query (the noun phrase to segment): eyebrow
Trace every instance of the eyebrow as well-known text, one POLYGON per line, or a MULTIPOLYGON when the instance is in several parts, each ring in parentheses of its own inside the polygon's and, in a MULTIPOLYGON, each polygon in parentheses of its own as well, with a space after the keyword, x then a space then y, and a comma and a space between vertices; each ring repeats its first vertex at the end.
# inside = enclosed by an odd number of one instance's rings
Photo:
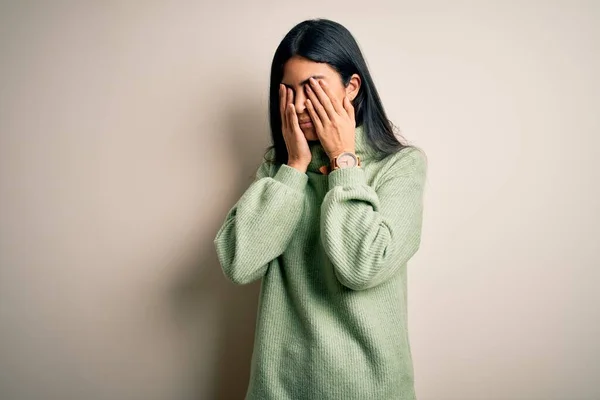
MULTIPOLYGON (((312 78, 317 79, 322 79, 326 77, 323 75, 313 75, 312 78)), ((308 83, 310 78, 306 79, 301 82, 300 81, 300 86, 304 85, 308 83)), ((284 83, 284 86, 291 88, 291 86, 287 84, 282 82, 283 85, 284 83)))

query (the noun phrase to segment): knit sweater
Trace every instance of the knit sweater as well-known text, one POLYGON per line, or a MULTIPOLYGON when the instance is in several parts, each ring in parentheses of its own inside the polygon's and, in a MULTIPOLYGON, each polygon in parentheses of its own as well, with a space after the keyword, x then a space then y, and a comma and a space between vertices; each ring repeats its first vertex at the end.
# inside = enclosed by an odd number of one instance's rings
MULTIPOLYGON (((413 366, 407 326, 407 263, 420 247, 423 207, 423 198, 427 167, 425 154, 415 147, 408 147, 379 161, 374 159, 375 151, 367 142, 365 131, 362 126, 355 129, 356 154, 361 158, 362 166, 336 170, 324 175, 318 168, 331 162, 320 142, 309 142, 312 158, 306 174, 286 164, 271 164, 264 160, 256 172, 255 179, 228 213, 214 240, 217 254, 224 276, 237 285, 246 284, 261 279, 249 384, 245 400, 415 400, 413 366)), ((270 149, 267 157, 272 157, 274 149, 270 149)))

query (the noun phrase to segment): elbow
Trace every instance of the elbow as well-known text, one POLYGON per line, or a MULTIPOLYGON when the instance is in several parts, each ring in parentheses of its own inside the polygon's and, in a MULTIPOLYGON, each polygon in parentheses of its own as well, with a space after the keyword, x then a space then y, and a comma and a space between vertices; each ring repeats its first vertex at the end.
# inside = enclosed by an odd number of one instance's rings
POLYGON ((223 272, 227 279, 233 283, 237 285, 246 285, 257 281, 263 278, 265 275, 269 265, 268 263, 264 265, 256 265, 252 266, 246 265, 242 266, 238 266, 235 264, 230 265, 226 268, 223 268, 223 272))
POLYGON ((365 274, 355 273, 357 272, 351 272, 347 269, 334 268, 334 273, 339 283, 346 287, 355 291, 360 291, 368 289, 376 286, 381 282, 377 282, 375 275, 370 277, 365 274))
POLYGON ((237 285, 242 285, 250 283, 249 277, 241 272, 235 261, 235 256, 232 256, 232 249, 229 249, 223 246, 223 242, 219 241, 217 237, 214 242, 218 262, 222 271, 223 275, 231 282, 237 285))
POLYGON ((255 279, 252 279, 248 276, 247 276, 237 273, 235 268, 222 268, 224 275, 228 280, 236 285, 245 285, 251 283, 255 281, 255 279))
POLYGON ((231 282, 237 285, 244 285, 249 284, 261 278, 266 270, 266 266, 260 267, 247 262, 243 263, 239 263, 234 251, 228 247, 222 247, 222 244, 216 240, 214 242, 218 260, 219 263, 224 276, 231 282))
POLYGON ((364 280, 360 280, 341 278, 343 277, 338 276, 338 281, 344 286, 352 290, 356 291, 360 291, 368 289, 372 287, 377 286, 371 282, 373 281, 364 280))
POLYGON ((261 276, 254 276, 256 275, 248 272, 253 270, 247 268, 243 268, 234 262, 228 262, 219 258, 219 262, 221 266, 221 269, 225 277, 231 282, 237 285, 245 285, 253 282, 257 280, 261 276))
POLYGON ((413 241, 408 245, 403 247, 401 252, 393 254, 386 254, 385 249, 380 256, 372 258, 367 258, 351 265, 343 262, 334 265, 334 273, 337 279, 343 286, 356 291, 360 291, 370 289, 378 286, 394 278, 396 274, 418 250, 420 246, 420 241, 413 241))

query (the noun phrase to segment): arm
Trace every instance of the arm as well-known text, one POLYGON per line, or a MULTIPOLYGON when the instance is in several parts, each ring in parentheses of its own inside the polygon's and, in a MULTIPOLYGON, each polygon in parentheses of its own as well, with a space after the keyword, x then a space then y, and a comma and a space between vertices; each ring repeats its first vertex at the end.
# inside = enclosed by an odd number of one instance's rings
POLYGON ((273 170, 277 167, 263 161, 256 173, 256 177, 254 181, 228 213, 214 240, 217 255, 225 276, 235 284, 247 284, 259 279, 266 273, 269 263, 284 252, 303 213, 304 191, 308 178, 306 174, 286 164, 282 164, 273 176, 273 170))
POLYGON ((328 182, 329 190, 324 198, 321 209, 321 236, 325 252, 332 262, 336 276, 343 285, 355 290, 362 290, 377 286, 393 276, 416 252, 420 246, 423 206, 423 194, 426 175, 426 158, 420 150, 410 148, 394 155, 395 159, 383 173, 381 182, 376 189, 367 184, 365 172, 362 168, 339 169, 330 173, 328 182))

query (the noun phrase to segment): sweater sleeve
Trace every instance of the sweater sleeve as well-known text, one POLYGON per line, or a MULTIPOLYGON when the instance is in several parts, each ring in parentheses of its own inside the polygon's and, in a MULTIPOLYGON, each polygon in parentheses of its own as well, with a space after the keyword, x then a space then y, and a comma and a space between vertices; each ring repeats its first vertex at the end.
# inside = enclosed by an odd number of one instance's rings
POLYGON ((363 290, 377 286, 393 276, 416 252, 420 246, 423 208, 423 194, 426 175, 426 159, 423 151, 414 148, 394 154, 395 159, 386 169, 376 189, 367 184, 364 168, 337 169, 331 172, 328 179, 328 191, 325 196, 321 208, 321 237, 325 252, 333 264, 335 275, 342 284, 354 290, 363 290))
POLYGON ((219 261, 225 276, 235 284, 247 284, 259 279, 266 273, 269 263, 284 252, 303 213, 304 191, 308 178, 306 174, 286 164, 281 164, 279 168, 263 160, 257 171, 253 182, 233 207, 228 211, 223 224, 217 232, 214 242, 219 261))

